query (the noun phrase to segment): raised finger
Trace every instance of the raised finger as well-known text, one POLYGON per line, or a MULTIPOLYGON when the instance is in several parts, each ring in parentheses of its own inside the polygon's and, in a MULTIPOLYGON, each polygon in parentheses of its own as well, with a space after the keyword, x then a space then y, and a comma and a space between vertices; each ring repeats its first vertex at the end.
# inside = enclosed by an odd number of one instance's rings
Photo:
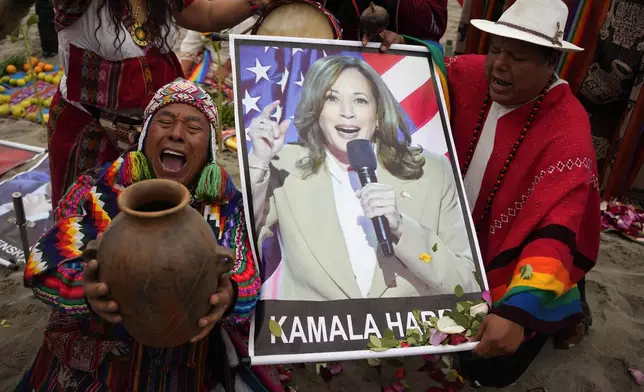
POLYGON ((274 139, 277 140, 281 137, 281 129, 279 124, 275 122, 271 122, 269 125, 273 134, 274 139))
POLYGON ((265 107, 262 111, 259 117, 266 119, 269 119, 272 112, 276 109, 280 102, 278 99, 265 107))
POLYGON ((279 125, 280 132, 280 136, 285 136, 289 127, 291 123, 291 120, 289 119, 285 120, 279 125))

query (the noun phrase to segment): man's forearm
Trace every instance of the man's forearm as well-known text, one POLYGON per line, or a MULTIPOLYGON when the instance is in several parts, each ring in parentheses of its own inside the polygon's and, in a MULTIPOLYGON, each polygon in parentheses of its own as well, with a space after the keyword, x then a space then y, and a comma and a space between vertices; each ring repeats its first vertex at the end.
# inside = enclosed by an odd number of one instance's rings
POLYGON ((218 0, 214 1, 204 0, 196 0, 175 16, 179 26, 191 30, 202 32, 208 32, 219 31, 233 27, 254 14, 259 6, 269 1, 265 0, 224 0, 218 0))

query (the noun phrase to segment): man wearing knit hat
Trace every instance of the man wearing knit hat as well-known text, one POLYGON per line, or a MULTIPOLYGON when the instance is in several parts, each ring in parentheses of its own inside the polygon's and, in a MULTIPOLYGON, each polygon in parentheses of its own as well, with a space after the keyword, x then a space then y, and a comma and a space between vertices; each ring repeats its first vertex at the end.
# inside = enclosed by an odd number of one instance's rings
POLYGON ((111 164, 80 177, 63 198, 55 211, 56 223, 35 245, 27 263, 24 275, 26 285, 31 287, 36 296, 54 309, 42 345, 32 369, 25 374, 17 390, 44 390, 58 384, 57 390, 79 390, 148 391, 169 390, 196 391, 221 383, 226 391, 231 390, 231 372, 217 372, 228 367, 226 351, 222 339, 223 329, 213 327, 222 319, 231 325, 246 322, 255 305, 260 284, 259 275, 251 256, 244 219, 243 199, 226 172, 215 161, 215 126, 217 122, 217 111, 209 96, 194 84, 183 79, 178 79, 158 90, 146 110, 144 126, 136 150, 127 152, 111 164), (104 299, 109 291, 107 284, 96 281, 97 261, 83 262, 81 257, 90 242, 96 239, 119 212, 117 197, 124 188, 139 181, 153 178, 162 178, 174 180, 186 186, 193 196, 191 206, 203 214, 221 245, 232 249, 237 257, 231 276, 223 278, 210 301, 214 311, 199 321, 202 332, 184 345, 167 349, 155 349, 144 347, 129 337, 122 325, 117 302, 104 299), (224 366, 205 363, 206 354, 224 366))
POLYGON ((568 18, 568 8, 562 0, 518 0, 496 21, 472 20, 470 24, 491 35, 488 55, 463 55, 449 60, 447 65, 452 112, 452 126, 456 148, 486 270, 493 306, 479 329, 473 358, 461 358, 463 374, 475 384, 503 387, 515 382, 538 354, 549 338, 567 336, 569 343, 578 343, 583 335, 583 315, 578 285, 596 262, 599 245, 599 197, 596 160, 587 114, 568 86, 554 71, 561 54, 584 50, 564 40, 564 31, 568 18))

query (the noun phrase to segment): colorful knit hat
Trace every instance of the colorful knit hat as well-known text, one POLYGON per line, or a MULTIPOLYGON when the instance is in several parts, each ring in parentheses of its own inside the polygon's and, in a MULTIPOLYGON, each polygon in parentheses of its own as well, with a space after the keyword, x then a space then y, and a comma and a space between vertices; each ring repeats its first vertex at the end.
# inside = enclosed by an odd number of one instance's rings
POLYGON ((151 120, 158 110, 165 106, 178 103, 191 105, 205 114, 209 121, 209 150, 210 154, 207 166, 203 169, 194 192, 196 197, 200 200, 212 202, 225 202, 231 195, 234 188, 232 182, 228 177, 228 173, 216 163, 216 128, 218 120, 218 111, 211 98, 207 93, 194 83, 182 78, 178 78, 159 89, 155 94, 145 110, 144 115, 144 122, 138 143, 137 151, 130 152, 126 158, 129 163, 123 166, 130 168, 130 174, 135 182, 147 178, 152 178, 149 162, 143 153, 146 137, 150 127, 151 120))

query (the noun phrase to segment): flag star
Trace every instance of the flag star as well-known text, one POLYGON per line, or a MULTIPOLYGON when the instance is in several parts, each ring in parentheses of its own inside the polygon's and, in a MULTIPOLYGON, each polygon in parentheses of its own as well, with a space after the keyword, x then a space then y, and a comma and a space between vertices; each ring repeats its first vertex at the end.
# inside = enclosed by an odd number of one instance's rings
POLYGON ((263 78, 264 79, 269 80, 267 73, 271 66, 264 66, 260 63, 258 59, 256 57, 256 63, 254 67, 247 68, 247 70, 255 74, 255 82, 257 82, 263 78))
POLYGON ((299 48, 293 48, 292 52, 292 56, 296 56, 294 55, 298 52, 303 52, 303 49, 299 48))
POLYGON ((289 71, 286 67, 285 69, 281 79, 277 84, 281 87, 281 92, 283 93, 288 80, 289 75, 289 71))
POLYGON ((274 114, 270 116, 271 118, 275 119, 276 122, 280 122, 282 115, 282 113, 283 109, 281 105, 278 105, 276 109, 274 114))
POLYGON ((323 50, 323 56, 326 57, 328 56, 325 50, 323 50))
POLYGON ((297 85, 301 87, 302 87, 304 80, 304 78, 302 72, 300 72, 300 80, 294 83, 297 85))
POLYGON ((245 114, 247 114, 252 110, 260 111, 257 105, 257 103, 261 97, 252 97, 248 92, 248 90, 245 91, 245 96, 242 100, 242 103, 245 108, 245 114))
POLYGON ((274 47, 266 46, 264 48, 265 53, 270 49, 279 49, 278 47, 272 46, 274 47))

